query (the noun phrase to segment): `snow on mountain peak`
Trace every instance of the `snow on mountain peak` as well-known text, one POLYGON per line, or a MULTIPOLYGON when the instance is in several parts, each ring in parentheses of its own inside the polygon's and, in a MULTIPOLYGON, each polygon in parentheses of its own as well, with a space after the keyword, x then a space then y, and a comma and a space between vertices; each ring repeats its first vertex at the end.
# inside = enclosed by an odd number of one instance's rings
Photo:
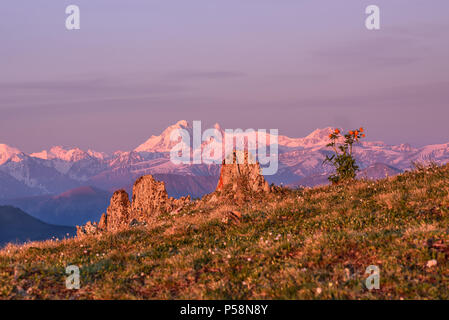
POLYGON ((142 157, 135 151, 117 151, 113 153, 113 158, 109 164, 112 167, 116 167, 130 165, 144 161, 143 157, 142 157))
POLYGON ((21 151, 15 148, 9 146, 5 144, 0 144, 0 165, 4 164, 5 163, 9 160, 16 161, 16 162, 20 161, 19 155, 23 154, 21 151))
POLYGON ((299 147, 306 148, 321 147, 329 142, 329 135, 334 129, 330 127, 324 128, 315 130, 305 137, 301 138, 292 138, 285 136, 278 136, 279 141, 279 145, 290 148, 301 148, 299 147))
POLYGON ((66 149, 60 146, 55 146, 48 150, 44 150, 40 152, 31 154, 32 157, 38 158, 46 160, 52 160, 57 159, 69 162, 76 162, 84 159, 89 157, 88 153, 87 153, 82 150, 78 148, 66 149))
POLYGON ((183 129, 187 130, 191 133, 192 127, 186 120, 180 120, 175 124, 170 126, 163 131, 160 136, 156 136, 152 135, 147 141, 137 147, 134 151, 139 152, 170 152, 171 148, 179 142, 169 140, 172 130, 183 129))
POLYGON ((214 129, 218 130, 218 131, 222 132, 222 129, 219 123, 215 123, 214 125, 214 129))
POLYGON ((303 139, 308 141, 315 142, 319 143, 324 141, 324 142, 328 143, 329 141, 329 134, 335 129, 331 127, 326 127, 326 128, 319 129, 321 128, 315 130, 303 139))
POLYGON ((411 144, 406 143, 405 144, 401 144, 397 146, 393 146, 392 149, 396 151, 405 152, 409 152, 413 151, 413 148, 409 145, 411 144))
POLYGON ((89 149, 87 152, 88 155, 94 158, 100 159, 101 160, 105 160, 108 156, 108 154, 104 152, 100 152, 89 149))
MULTIPOLYGON (((181 120, 165 129, 159 136, 152 136, 145 142, 137 147, 134 151, 139 152, 170 152, 171 148, 179 142, 170 140, 170 135, 173 130, 180 129, 188 130, 192 137, 192 125, 185 120, 181 120)), ((278 136, 279 145, 291 148, 303 147, 308 148, 325 145, 329 142, 328 139, 329 134, 334 129, 330 127, 319 129, 317 129, 304 138, 292 138, 285 136, 278 136)), ((225 133, 219 123, 215 123, 213 127, 223 134, 225 133)))
POLYGON ((181 120, 177 122, 174 126, 181 127, 188 127, 190 126, 187 120, 181 120))

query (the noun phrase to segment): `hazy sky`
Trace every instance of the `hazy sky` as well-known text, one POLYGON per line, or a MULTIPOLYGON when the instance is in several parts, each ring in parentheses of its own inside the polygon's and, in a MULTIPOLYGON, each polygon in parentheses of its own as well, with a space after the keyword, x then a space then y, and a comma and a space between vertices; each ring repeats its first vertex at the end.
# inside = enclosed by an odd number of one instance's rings
POLYGON ((369 140, 383 140, 390 144, 408 142, 414 145, 449 142, 449 1, 445 0, 343 0, 125 0, 57 0, 1 0, 0 5, 0 141, 27 152, 36 151, 55 145, 76 146, 104 151, 132 149, 177 120, 202 120, 206 126, 218 122, 225 128, 278 128, 281 134, 297 137, 304 136, 317 127, 366 127, 369 140), (364 27, 365 7, 375 3, 381 8, 381 31, 369 31, 364 27), (74 3, 81 8, 81 30, 69 31, 65 29, 65 7, 74 3))

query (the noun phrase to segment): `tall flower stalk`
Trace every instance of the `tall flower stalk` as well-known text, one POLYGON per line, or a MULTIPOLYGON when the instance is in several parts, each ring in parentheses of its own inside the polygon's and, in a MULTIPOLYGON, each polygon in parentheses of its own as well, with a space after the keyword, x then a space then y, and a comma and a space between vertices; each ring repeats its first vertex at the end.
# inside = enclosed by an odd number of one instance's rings
POLYGON ((329 163, 336 168, 336 172, 327 178, 334 184, 341 183, 350 180, 355 179, 357 172, 359 169, 353 154, 353 145, 361 139, 365 137, 364 129, 360 128, 356 130, 352 130, 345 134, 341 133, 340 129, 337 128, 329 135, 330 143, 326 146, 331 148, 335 152, 331 156, 327 155, 323 163, 329 163), (343 142, 339 141, 343 140, 343 142))

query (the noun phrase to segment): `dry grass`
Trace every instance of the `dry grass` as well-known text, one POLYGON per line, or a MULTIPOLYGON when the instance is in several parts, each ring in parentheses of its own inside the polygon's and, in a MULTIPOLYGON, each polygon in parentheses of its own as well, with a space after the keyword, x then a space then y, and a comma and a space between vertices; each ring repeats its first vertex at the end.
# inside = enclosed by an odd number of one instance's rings
POLYGON ((258 200, 239 207, 231 203, 219 205, 208 203, 182 210, 175 216, 168 216, 153 223, 151 228, 139 228, 117 233, 79 239, 30 243, 22 246, 10 245, 0 251, 0 298, 9 299, 293 299, 448 299, 449 263, 449 167, 419 167, 413 172, 375 182, 359 181, 351 184, 299 190, 282 190, 263 200, 258 200), (72 291, 65 288, 65 266, 75 264, 81 268, 81 289, 72 291), (370 291, 364 287, 365 270, 368 265, 379 265, 381 289, 370 291), (239 224, 228 224, 223 222, 227 212, 235 210, 244 214, 239 224), (427 262, 433 259, 437 260, 437 265, 429 268, 427 262))

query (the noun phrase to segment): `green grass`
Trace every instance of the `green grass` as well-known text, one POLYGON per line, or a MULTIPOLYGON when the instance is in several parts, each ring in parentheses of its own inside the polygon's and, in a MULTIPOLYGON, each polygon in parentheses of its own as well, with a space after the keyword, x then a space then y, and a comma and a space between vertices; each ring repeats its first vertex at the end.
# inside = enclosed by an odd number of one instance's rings
POLYGON ((113 234, 14 246, 10 245, 0 252, 0 299, 290 299, 449 299, 449 167, 432 166, 376 182, 360 181, 345 185, 296 190, 282 190, 267 197, 265 201, 255 201, 238 208, 229 204, 219 208, 205 204, 182 212, 179 217, 166 217, 158 224, 146 229, 140 228, 113 234), (74 264, 81 268, 81 290, 67 290, 65 286, 65 266, 74 264), (380 289, 370 291, 364 287, 366 267, 376 264, 380 269, 380 289), (238 209, 243 215, 240 224, 226 224, 221 220, 225 212, 232 209, 238 209), (437 266, 427 267, 427 261, 437 259, 437 266))

